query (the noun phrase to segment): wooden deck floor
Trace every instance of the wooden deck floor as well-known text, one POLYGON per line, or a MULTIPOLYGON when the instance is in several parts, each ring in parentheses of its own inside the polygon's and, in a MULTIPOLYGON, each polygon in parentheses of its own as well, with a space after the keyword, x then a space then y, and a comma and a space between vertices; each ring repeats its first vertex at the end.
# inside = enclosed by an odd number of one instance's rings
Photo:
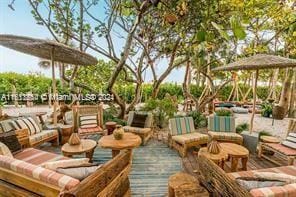
MULTIPOLYGON (((198 178, 199 172, 198 173, 199 170, 197 160, 198 159, 196 154, 193 153, 193 151, 190 151, 187 156, 188 157, 183 158, 182 161, 184 171, 198 178)), ((279 166, 263 158, 258 158, 257 155, 253 154, 251 154, 247 164, 247 170, 253 170, 269 168, 277 167, 279 166)), ((287 162, 286 162, 278 157, 277 155, 273 155, 275 156, 270 156, 272 159, 278 162, 283 166, 287 165, 287 162)), ((230 162, 226 162, 225 169, 226 172, 230 172, 230 162)))

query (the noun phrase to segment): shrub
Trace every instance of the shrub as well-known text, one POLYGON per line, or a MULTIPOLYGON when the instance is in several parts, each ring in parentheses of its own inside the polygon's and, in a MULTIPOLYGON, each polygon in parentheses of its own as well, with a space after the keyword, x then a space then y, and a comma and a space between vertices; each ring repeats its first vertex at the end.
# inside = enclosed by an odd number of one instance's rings
POLYGON ((105 123, 109 121, 111 121, 115 122, 120 125, 124 126, 128 123, 124 120, 120 119, 116 117, 116 113, 117 113, 116 109, 112 107, 111 107, 108 109, 104 110, 103 117, 104 124, 105 123))
POLYGON ((272 104, 268 102, 263 102, 261 106, 262 106, 262 110, 261 115, 264 117, 270 117, 270 116, 272 113, 272 104))
POLYGON ((241 133, 241 132, 249 129, 249 124, 247 123, 243 123, 238 125, 237 124, 236 131, 237 133, 241 133))
POLYGON ((226 109, 219 109, 221 110, 216 110, 215 113, 215 115, 220 116, 232 116, 232 112, 230 110, 226 109))
POLYGON ((191 111, 193 112, 189 112, 188 115, 189 116, 193 118, 195 128, 202 128, 207 126, 207 119, 205 115, 204 116, 201 112, 195 111, 191 111))

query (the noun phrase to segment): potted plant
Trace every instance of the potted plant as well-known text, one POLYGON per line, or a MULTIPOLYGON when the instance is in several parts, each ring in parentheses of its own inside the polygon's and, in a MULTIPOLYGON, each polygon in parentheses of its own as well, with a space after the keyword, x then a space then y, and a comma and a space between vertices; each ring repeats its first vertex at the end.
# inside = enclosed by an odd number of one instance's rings
POLYGON ((262 105, 262 110, 261 114, 264 118, 265 117, 269 118, 271 116, 272 112, 272 104, 268 102, 264 102, 262 105))

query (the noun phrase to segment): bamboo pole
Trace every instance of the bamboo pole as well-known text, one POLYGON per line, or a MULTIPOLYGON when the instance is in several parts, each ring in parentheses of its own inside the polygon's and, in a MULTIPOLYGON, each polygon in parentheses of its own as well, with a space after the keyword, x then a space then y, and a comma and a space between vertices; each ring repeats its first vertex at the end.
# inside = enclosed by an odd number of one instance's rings
POLYGON ((54 106, 53 113, 53 123, 56 127, 57 123, 57 104, 56 95, 57 97, 56 92, 56 85, 55 74, 54 59, 54 48, 52 48, 51 51, 51 58, 52 74, 52 79, 53 95, 54 95, 53 98, 54 103, 53 108, 54 106))
POLYGON ((253 108, 251 117, 250 122, 250 133, 254 132, 253 131, 253 125, 255 113, 256 107, 257 90, 257 79, 258 81, 259 70, 257 69, 254 74, 253 90, 253 108))

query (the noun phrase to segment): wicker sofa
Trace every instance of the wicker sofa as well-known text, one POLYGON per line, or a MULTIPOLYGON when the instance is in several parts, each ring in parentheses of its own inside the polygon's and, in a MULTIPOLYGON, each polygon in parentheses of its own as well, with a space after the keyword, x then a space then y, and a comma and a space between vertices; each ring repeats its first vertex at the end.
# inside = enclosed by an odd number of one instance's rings
POLYGON ((8 132, 14 130, 15 130, 16 134, 17 134, 21 144, 25 147, 32 147, 37 146, 46 142, 51 142, 55 144, 59 144, 59 135, 58 131, 54 129, 50 130, 44 129, 42 127, 37 120, 37 118, 31 117, 27 116, 29 117, 24 117, 17 119, 11 119, 0 122, 0 127, 2 128, 2 132, 8 132), (33 132, 32 127, 34 127, 34 131, 33 132), (15 122, 18 121, 17 123, 15 122))
POLYGON ((175 148, 179 153, 181 157, 185 157, 187 153, 188 148, 200 145, 204 145, 208 143, 209 139, 208 135, 202 134, 203 133, 196 132, 193 121, 193 117, 180 117, 176 118, 173 118, 169 120, 169 129, 168 140, 169 146, 175 148))
POLYGON ((72 177, 58 173, 40 166, 44 162, 64 159, 68 158, 32 148, 28 148, 17 154, 12 158, 0 155, 0 196, 8 197, 15 196, 46 196, 50 197, 55 196, 75 196, 79 197, 108 196, 129 196, 130 188, 128 176, 130 169, 131 153, 127 151, 124 151, 111 160, 104 164, 88 177, 81 181, 72 177))
POLYGON ((232 173, 227 173, 219 167, 215 163, 201 154, 198 158, 198 162, 200 175, 200 179, 203 184, 207 189, 213 193, 213 196, 224 196, 231 197, 235 196, 242 197, 251 197, 249 196, 258 197, 267 197, 271 196, 273 197, 292 196, 296 196, 296 184, 294 183, 281 186, 277 186, 261 188, 251 189, 253 190, 248 191, 243 187, 238 184, 235 180, 235 178, 240 177, 252 177, 254 174, 254 172, 269 172, 282 173, 291 175, 296 176, 296 166, 287 166, 274 168, 270 168, 250 171, 244 171, 232 173))

